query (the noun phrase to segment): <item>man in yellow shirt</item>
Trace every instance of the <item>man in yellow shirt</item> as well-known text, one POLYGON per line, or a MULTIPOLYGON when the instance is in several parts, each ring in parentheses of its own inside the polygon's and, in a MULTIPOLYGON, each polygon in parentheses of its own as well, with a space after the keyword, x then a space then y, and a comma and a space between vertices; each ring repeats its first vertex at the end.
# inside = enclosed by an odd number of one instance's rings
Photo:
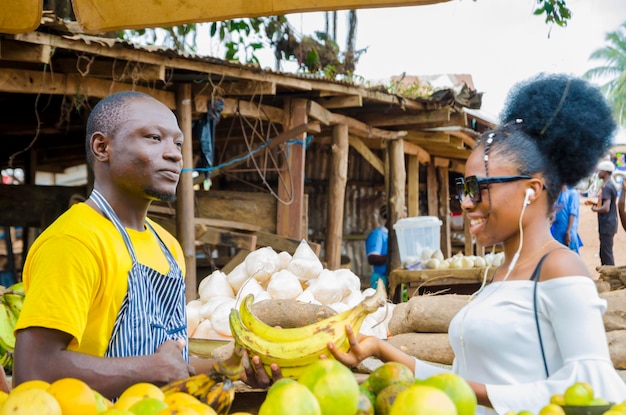
MULTIPOLYGON (((107 397, 114 398, 130 385, 140 382, 162 384, 192 375, 198 370, 207 370, 210 362, 203 358, 190 361, 186 345, 187 333, 185 308, 184 263, 181 247, 171 234, 147 218, 148 207, 153 200, 174 201, 182 164, 183 134, 173 113, 164 105, 150 96, 135 92, 123 92, 106 97, 95 106, 88 119, 86 139, 87 160, 94 173, 94 188, 87 202, 75 204, 39 236, 28 253, 23 275, 27 296, 16 329, 16 342, 13 381, 15 385, 30 379, 54 380, 65 377, 80 378, 107 397)), ((259 377, 250 380, 266 386, 270 383, 259 361, 257 366, 259 377)))

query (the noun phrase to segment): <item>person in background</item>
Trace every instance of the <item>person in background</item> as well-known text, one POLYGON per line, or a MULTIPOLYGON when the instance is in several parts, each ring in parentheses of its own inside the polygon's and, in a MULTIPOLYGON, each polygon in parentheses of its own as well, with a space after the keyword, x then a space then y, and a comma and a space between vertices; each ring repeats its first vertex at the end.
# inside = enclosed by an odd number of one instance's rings
POLYGON ((600 245, 599 254, 602 265, 615 265, 613 251, 614 237, 617 231, 617 190, 611 179, 611 176, 615 169, 615 165, 610 160, 603 160, 597 165, 598 177, 603 181, 597 202, 588 200, 584 203, 591 206, 591 211, 598 213, 598 228, 600 245))
MULTIPOLYGON (((87 201, 75 203, 36 239, 28 253, 23 274, 26 296, 17 325, 13 379, 15 386, 34 378, 50 382, 67 377, 79 378, 111 400, 131 385, 146 382, 162 385, 210 369, 213 360, 189 358, 184 284, 185 262, 181 247, 172 235, 147 217, 148 208, 153 200, 174 201, 183 163, 182 156, 183 134, 172 111, 151 96, 136 92, 121 92, 102 99, 91 111, 86 128, 87 161, 95 173, 93 190, 87 201)), ((252 384, 266 386, 271 383, 256 355, 244 377, 252 384)), ((273 375, 280 378, 278 369, 273 375)))
POLYGON ((575 188, 564 185, 555 204, 554 211, 554 220, 551 226, 551 232, 555 239, 571 249, 576 253, 580 253, 579 249, 583 244, 578 232, 580 197, 577 190, 575 188))
POLYGON ((370 286, 375 289, 380 278, 383 281, 386 287, 388 286, 387 267, 388 237, 389 232, 386 225, 387 221, 387 205, 382 205, 379 209, 377 221, 379 222, 379 226, 370 232, 366 239, 366 253, 369 264, 374 268, 370 278, 370 286))
MULTIPOLYGON (((617 372, 611 359, 603 318, 608 303, 599 296, 596 286, 582 258, 555 240, 550 231, 552 209, 563 185, 573 186, 593 172, 600 158, 606 155, 611 145, 615 127, 610 108, 598 88, 583 79, 557 74, 542 74, 516 85, 509 94, 501 118, 503 124, 479 137, 465 164, 465 176, 456 182, 458 196, 469 223, 469 230, 481 247, 503 243, 504 262, 454 317, 449 324, 448 337, 455 356, 451 370, 468 381, 478 399, 477 413, 500 414, 523 411, 539 413, 555 394, 563 394, 567 388, 578 381, 588 383, 598 397, 614 402, 626 401, 626 385, 617 372)), ((385 362, 401 362, 414 370, 415 376, 422 379, 447 370, 409 355, 385 341, 373 336, 358 336, 347 326, 350 348, 345 354, 330 343, 328 347, 336 359, 351 367, 371 355, 385 362)))
POLYGON ((620 193, 617 204, 618 214, 622 227, 626 232, 626 178, 622 182, 621 192, 620 193))

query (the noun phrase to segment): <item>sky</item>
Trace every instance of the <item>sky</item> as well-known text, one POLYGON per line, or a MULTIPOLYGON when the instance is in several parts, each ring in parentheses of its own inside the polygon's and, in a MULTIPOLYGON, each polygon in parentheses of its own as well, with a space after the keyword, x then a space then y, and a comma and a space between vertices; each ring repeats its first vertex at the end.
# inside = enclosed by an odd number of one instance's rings
MULTIPOLYGON (((588 60, 592 52, 607 45, 605 38, 607 33, 617 30, 626 20, 626 0, 567 0, 567 5, 573 13, 567 27, 546 24, 544 15, 533 15, 537 0, 453 0, 448 2, 425 6, 358 10, 357 48, 369 48, 358 62, 356 73, 369 81, 388 80, 391 76, 396 75, 470 74, 477 92, 484 92, 482 110, 494 116, 499 114, 508 91, 514 84, 540 72, 560 72, 581 75, 588 69, 599 66, 603 62, 588 60)), ((323 13, 302 13, 288 16, 290 21, 299 31, 309 34, 324 28, 323 13)), ((338 27, 345 28, 347 18, 345 12, 340 12, 338 27)), ((343 50, 345 42, 345 32, 340 31, 337 35, 343 50)))

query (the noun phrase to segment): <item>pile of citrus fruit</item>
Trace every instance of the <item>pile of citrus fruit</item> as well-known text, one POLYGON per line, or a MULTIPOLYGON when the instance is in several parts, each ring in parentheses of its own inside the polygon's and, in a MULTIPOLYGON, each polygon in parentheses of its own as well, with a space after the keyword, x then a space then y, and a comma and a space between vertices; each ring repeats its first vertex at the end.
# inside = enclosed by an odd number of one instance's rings
MULTIPOLYGON (((595 396, 595 393, 591 385, 585 382, 576 382, 571 385, 561 394, 555 394, 551 396, 550 402, 541 408, 538 415, 578 415, 582 414, 589 415, 626 415, 626 401, 619 403, 611 403, 601 397, 595 396)), ((526 410, 520 411, 510 411, 505 415, 535 415, 532 411, 526 410)))
POLYGON ((353 373, 346 367, 335 360, 327 359, 314 362, 297 380, 285 379, 276 382, 268 391, 267 396, 260 408, 259 415, 338 415, 342 414, 369 415, 401 415, 413 413, 426 413, 434 415, 473 415, 477 404, 475 394, 465 380, 455 374, 443 374, 420 380, 415 378, 411 370, 402 364, 390 362, 384 364, 373 371, 364 382, 359 385, 353 373))
POLYGON ((148 383, 138 383, 127 388, 114 403, 104 397, 98 392, 92 389, 83 381, 73 378, 63 378, 51 383, 40 380, 33 380, 25 382, 17 386, 9 393, 0 392, 0 415, 19 415, 26 414, 49 415, 195 415, 216 415, 215 411, 209 406, 201 402, 191 395, 181 392, 172 394, 166 397, 158 386, 148 383))

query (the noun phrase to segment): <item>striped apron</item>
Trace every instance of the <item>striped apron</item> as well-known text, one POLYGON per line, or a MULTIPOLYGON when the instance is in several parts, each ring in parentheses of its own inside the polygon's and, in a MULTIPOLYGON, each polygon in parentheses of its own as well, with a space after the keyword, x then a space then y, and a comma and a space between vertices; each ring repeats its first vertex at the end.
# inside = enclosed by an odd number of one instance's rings
MULTIPOLYGON (((149 267, 138 262, 129 235, 113 209, 100 193, 94 189, 90 197, 104 214, 115 226, 122 236, 132 260, 132 267, 128 274, 128 289, 117 317, 105 357, 127 357, 153 354, 168 339, 183 339, 186 345, 188 339, 185 303, 185 285, 181 270, 170 252, 151 225, 146 220, 146 225, 157 238, 170 266, 168 274, 164 275, 149 267)), ((184 346, 183 355, 188 363, 188 346, 184 346)))

